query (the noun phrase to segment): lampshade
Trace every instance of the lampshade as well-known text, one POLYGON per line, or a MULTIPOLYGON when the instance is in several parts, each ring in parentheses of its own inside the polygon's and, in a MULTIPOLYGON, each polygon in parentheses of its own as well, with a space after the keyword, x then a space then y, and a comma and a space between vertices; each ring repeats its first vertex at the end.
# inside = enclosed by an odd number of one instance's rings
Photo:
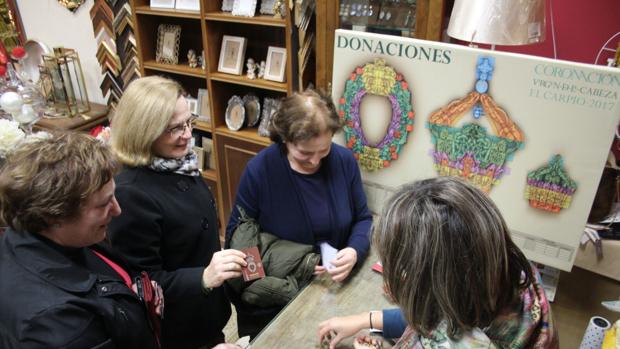
POLYGON ((521 45, 537 43, 544 41, 545 35, 545 0, 455 0, 447 32, 449 36, 463 41, 470 42, 497 45, 521 45))

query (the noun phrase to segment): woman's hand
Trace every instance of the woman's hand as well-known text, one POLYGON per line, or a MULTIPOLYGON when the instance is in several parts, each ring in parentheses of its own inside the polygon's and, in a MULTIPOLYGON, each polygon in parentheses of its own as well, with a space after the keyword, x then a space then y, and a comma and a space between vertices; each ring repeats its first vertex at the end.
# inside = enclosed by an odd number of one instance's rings
POLYGON ((322 274, 327 270, 326 267, 320 265, 316 265, 314 271, 313 275, 318 275, 322 274))
POLYGON ((319 324, 319 336, 321 344, 325 340, 329 340, 329 348, 334 349, 341 340, 354 335, 361 330, 369 327, 368 319, 369 321, 368 313, 360 313, 360 314, 341 317, 335 317, 327 320, 319 324))
POLYGON ((210 288, 215 288, 221 286, 225 280, 240 277, 242 276, 242 267, 248 266, 245 260, 246 255, 240 251, 232 249, 228 249, 226 250, 218 251, 213 256, 209 265, 203 270, 203 284, 210 288))
POLYGON ((350 247, 348 247, 339 251, 336 255, 336 259, 329 262, 335 267, 327 270, 327 272, 332 276, 332 280, 339 282, 347 278, 357 261, 357 254, 356 250, 350 247))
POLYGON ((157 315, 161 318, 163 318, 164 312, 164 295, 162 287, 155 281, 151 279, 151 282, 153 289, 155 293, 155 311, 157 315))

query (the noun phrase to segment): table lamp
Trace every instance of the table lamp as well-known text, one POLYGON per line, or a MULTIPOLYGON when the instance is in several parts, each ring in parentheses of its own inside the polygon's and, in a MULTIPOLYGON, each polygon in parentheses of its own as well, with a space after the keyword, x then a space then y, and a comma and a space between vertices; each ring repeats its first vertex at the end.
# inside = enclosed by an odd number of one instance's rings
POLYGON ((543 42, 545 38, 545 0, 455 0, 447 32, 450 37, 471 43, 491 44, 493 49, 495 45, 525 45, 543 42))

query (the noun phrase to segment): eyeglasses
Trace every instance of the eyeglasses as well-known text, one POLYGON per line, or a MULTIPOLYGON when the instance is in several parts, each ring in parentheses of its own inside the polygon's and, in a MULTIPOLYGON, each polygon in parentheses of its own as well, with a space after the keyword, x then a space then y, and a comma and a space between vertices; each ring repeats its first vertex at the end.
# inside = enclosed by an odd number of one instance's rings
POLYGON ((195 124, 197 117, 197 116, 192 115, 190 118, 178 126, 172 127, 166 130, 167 133, 174 137, 178 137, 182 136, 185 132, 186 129, 192 130, 195 124))

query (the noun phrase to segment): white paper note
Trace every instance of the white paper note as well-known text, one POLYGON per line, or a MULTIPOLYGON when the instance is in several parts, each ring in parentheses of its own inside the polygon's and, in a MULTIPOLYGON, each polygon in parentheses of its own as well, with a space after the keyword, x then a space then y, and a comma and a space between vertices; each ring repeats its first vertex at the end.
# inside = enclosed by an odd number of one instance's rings
POLYGON ((337 249, 333 247, 328 243, 327 242, 323 242, 318 246, 320 246, 320 250, 322 261, 322 265, 328 269, 331 269, 335 267, 330 263, 330 262, 335 259, 336 259, 336 255, 338 251, 337 249))

